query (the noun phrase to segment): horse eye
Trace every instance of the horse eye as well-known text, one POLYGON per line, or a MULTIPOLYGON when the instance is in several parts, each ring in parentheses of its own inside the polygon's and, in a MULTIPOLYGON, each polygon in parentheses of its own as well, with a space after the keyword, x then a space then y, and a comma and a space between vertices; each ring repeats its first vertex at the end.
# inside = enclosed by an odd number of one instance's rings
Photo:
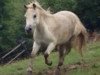
POLYGON ((36 18, 36 15, 32 16, 35 18, 36 18))

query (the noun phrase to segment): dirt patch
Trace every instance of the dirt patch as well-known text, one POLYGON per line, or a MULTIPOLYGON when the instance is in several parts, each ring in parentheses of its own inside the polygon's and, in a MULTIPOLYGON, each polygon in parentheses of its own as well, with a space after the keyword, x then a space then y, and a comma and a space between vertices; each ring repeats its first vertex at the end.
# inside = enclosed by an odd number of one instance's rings
POLYGON ((91 64, 78 62, 76 63, 62 66, 60 69, 55 68, 57 67, 52 68, 48 68, 48 69, 41 71, 43 72, 39 72, 37 73, 35 72, 31 73, 33 72, 28 72, 28 74, 26 75, 64 75, 68 74, 68 72, 72 70, 77 69, 87 68, 93 66, 94 64, 91 65, 91 64))

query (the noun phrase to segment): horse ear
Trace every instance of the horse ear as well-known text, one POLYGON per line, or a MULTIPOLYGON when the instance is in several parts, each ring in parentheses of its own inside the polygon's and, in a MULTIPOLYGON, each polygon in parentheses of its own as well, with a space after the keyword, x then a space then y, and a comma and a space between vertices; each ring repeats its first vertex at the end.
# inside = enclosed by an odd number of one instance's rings
POLYGON ((35 9, 36 8, 36 4, 33 3, 33 8, 35 9))
POLYGON ((28 6, 24 5, 25 8, 28 8, 26 7, 28 6))

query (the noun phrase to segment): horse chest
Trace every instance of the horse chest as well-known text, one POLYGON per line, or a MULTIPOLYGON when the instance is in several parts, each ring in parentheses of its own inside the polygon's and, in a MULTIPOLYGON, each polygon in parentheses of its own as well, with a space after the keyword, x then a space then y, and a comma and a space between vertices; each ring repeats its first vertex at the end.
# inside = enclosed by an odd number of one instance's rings
POLYGON ((40 43, 49 44, 52 40, 53 42, 53 37, 50 32, 45 29, 46 30, 42 32, 44 33, 41 33, 37 31, 36 31, 34 36, 34 40, 40 43))

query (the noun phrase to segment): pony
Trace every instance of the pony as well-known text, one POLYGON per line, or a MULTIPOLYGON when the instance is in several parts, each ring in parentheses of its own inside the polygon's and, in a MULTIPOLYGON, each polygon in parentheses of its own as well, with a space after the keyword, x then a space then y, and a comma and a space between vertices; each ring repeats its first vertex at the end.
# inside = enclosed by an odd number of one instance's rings
MULTIPOLYGON (((59 54, 59 61, 57 67, 58 68, 60 68, 63 64, 65 56, 70 52, 72 47, 74 47, 78 49, 78 50, 82 57, 83 54, 82 53, 83 48, 85 45, 87 34, 86 28, 84 27, 77 15, 70 11, 60 11, 56 13, 53 14, 49 12, 42 8, 42 6, 38 3, 40 2, 34 1, 33 2, 28 4, 29 5, 24 5, 26 9, 25 17, 26 19, 26 24, 25 28, 26 32, 33 32, 33 37, 34 39, 32 51, 31 53, 32 59, 34 58, 42 45, 43 44, 45 44, 47 47, 44 53, 45 63, 50 66, 51 64, 52 66, 52 62, 49 60, 49 56, 52 51, 56 48, 58 50, 59 54), (75 43, 75 45, 73 46, 73 43, 75 43), (76 43, 74 42, 78 42, 76 43)), ((31 63, 32 65, 32 62, 31 63)))

